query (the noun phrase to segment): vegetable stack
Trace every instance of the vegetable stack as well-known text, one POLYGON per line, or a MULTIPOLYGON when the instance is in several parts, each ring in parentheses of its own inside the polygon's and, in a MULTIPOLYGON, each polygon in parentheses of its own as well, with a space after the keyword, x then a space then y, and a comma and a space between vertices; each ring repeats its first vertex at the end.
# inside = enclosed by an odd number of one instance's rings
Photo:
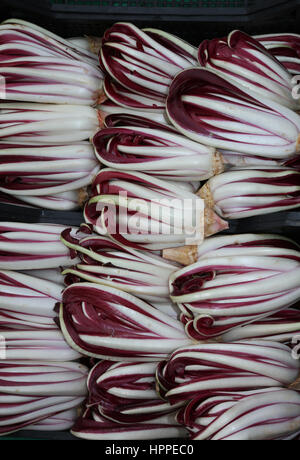
POLYGON ((69 42, 33 24, 18 20, 8 20, 0 25, 1 49, 0 48, 1 98, 10 101, 0 103, 0 189, 2 201, 56 210, 71 210, 80 208, 83 190, 90 184, 100 168, 88 139, 95 133, 99 126, 98 112, 96 108, 102 93, 103 74, 99 67, 97 56, 86 48, 82 48, 75 41, 69 42))
POLYGON ((251 37, 240 31, 233 31, 226 37, 203 41, 197 48, 171 34, 157 29, 140 29, 133 24, 117 22, 95 44, 98 56, 90 50, 87 39, 64 40, 37 26, 11 19, 0 26, 2 73, 7 83, 6 102, 0 103, 0 185, 1 201, 50 209, 69 210, 85 205, 80 229, 34 224, 0 224, 0 331, 5 342, 6 359, 0 362, 0 434, 32 426, 36 429, 70 428, 76 407, 81 410, 71 432, 80 439, 162 439, 166 438, 217 439, 296 439, 300 433, 300 364, 291 347, 295 335, 300 332, 300 249, 298 243, 283 236, 253 233, 231 235, 231 221, 300 207, 300 108, 292 75, 298 66, 295 57, 299 44, 296 36, 251 37), (30 382, 18 381, 19 372, 31 377, 30 382), (6 396, 14 410, 8 410, 6 396), (214 236, 226 230, 230 234, 214 236))
POLYGON ((298 391, 299 363, 292 355, 289 347, 300 328, 300 314, 297 307, 300 299, 299 269, 300 253, 298 244, 282 236, 256 234, 212 236, 228 228, 227 221, 287 210, 299 207, 299 160, 300 122, 298 101, 293 97, 293 82, 289 72, 258 40, 236 30, 226 38, 202 42, 198 51, 175 37, 157 30, 140 30, 131 24, 117 23, 105 33, 100 53, 106 100, 100 105, 103 127, 92 139, 97 158, 105 167, 95 179, 84 211, 86 238, 71 238, 68 231, 63 232, 62 240, 82 261, 64 271, 66 285, 60 310, 60 326, 69 345, 85 355, 102 360, 90 371, 88 382, 89 398, 84 412, 71 432, 83 439, 148 439, 189 434, 194 439, 295 439, 300 433, 300 411, 298 391), (193 244, 187 243, 193 234, 183 230, 188 216, 196 216, 195 209, 188 209, 187 200, 197 203, 204 202, 203 241, 193 244), (162 264, 161 253, 165 259, 179 264, 167 267, 162 264), (184 203, 187 214, 181 217, 178 202, 184 203), (246 424, 245 418, 248 408, 252 419, 246 424), (162 416, 161 409, 174 408, 162 416), (179 424, 187 431, 178 431, 179 424))
POLYGON ((78 410, 86 398, 86 380, 89 368, 78 362, 83 356, 68 345, 56 322, 55 305, 61 301, 63 286, 63 278, 60 273, 59 266, 68 266, 77 261, 60 241, 60 233, 64 230, 64 226, 1 222, 0 309, 0 436, 23 429, 43 430, 66 430, 72 427, 76 419, 78 410))

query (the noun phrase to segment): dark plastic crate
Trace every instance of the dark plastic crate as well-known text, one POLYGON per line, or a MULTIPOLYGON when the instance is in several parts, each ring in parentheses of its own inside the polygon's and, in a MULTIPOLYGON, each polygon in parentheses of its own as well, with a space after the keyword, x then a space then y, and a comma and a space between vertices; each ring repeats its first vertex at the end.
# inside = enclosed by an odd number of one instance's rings
POLYGON ((184 0, 25 0, 10 0, 9 5, 25 11, 32 11, 36 14, 47 15, 48 19, 88 20, 149 20, 154 19, 164 21, 190 21, 205 22, 216 21, 225 22, 237 20, 238 21, 249 22, 256 18, 267 17, 278 14, 288 9, 295 8, 297 4, 297 0, 184 0))
POLYGON ((298 33, 298 28, 297 4, 300 0, 285 1, 281 0, 141 0, 0 0, 0 7, 1 20, 14 17, 36 23, 64 37, 91 35, 99 36, 115 22, 122 21, 132 22, 141 27, 157 27, 184 38, 197 47, 202 39, 224 36, 234 29, 241 29, 253 36, 263 33, 286 32, 298 33))
MULTIPOLYGON (((287 211, 242 219, 230 221, 230 225, 228 230, 224 232, 228 234, 247 233, 272 233, 284 235, 293 239, 300 243, 300 212, 297 210, 287 211)), ((84 221, 83 216, 81 211, 66 212, 64 211, 55 211, 4 204, 0 204, 0 221, 9 220, 13 222, 42 223, 48 224, 55 223, 63 225, 78 226, 84 221)))
MULTIPOLYGON (((1 20, 14 17, 34 22, 66 37, 87 34, 94 34, 101 35, 107 26, 116 21, 123 21, 151 23, 154 28, 158 22, 165 22, 163 29, 177 34, 188 41, 192 35, 195 46, 200 39, 208 36, 222 36, 231 30, 239 22, 243 23, 242 29, 250 33, 250 27, 256 27, 255 34, 268 33, 279 31, 288 31, 298 32, 298 26, 296 17, 293 13, 300 1, 244 0, 0 0, 1 20), (267 23, 265 20, 276 16, 280 19, 267 23), (199 27, 195 24, 190 28, 190 21, 201 23, 199 27), (286 12, 292 12, 292 18, 288 19, 286 12), (207 30, 203 27, 208 23, 207 30)), ((300 244, 300 211, 291 211, 244 219, 231 222, 227 233, 245 233, 249 232, 283 234, 295 240, 300 244)), ((80 225, 83 221, 82 212, 58 212, 0 204, 0 221, 8 221, 35 223, 55 223, 73 226, 80 225)), ((21 431, 8 436, 0 437, 0 440, 79 440, 68 433, 21 431)))

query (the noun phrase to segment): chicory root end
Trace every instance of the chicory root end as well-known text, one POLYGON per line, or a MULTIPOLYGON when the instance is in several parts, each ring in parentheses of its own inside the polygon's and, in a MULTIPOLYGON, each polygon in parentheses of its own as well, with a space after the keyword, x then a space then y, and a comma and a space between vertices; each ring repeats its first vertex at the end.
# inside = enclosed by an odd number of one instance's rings
POLYGON ((163 253, 163 257, 168 260, 177 262, 185 266, 188 266, 193 264, 197 261, 198 255, 198 246, 196 245, 192 245, 190 246, 186 246, 178 248, 168 249, 164 250, 163 253))

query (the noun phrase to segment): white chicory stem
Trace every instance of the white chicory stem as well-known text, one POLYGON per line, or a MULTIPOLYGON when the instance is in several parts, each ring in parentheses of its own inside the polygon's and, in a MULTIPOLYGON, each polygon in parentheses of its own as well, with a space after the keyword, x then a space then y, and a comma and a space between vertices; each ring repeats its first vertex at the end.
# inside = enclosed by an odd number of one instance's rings
MULTIPOLYGON (((61 431, 69 431, 73 426, 78 416, 78 408, 74 408, 59 413, 42 420, 36 424, 30 425, 23 429, 31 431, 49 432, 52 431, 58 432, 61 431)), ((77 402, 80 403, 80 400, 77 402)))
MULTIPOLYGON (((7 270, 27 270, 56 269, 60 267, 72 266, 80 261, 74 255, 60 240, 60 233, 68 227, 62 225, 46 224, 35 224, 8 222, 0 222, 0 269, 7 270)), ((72 227, 71 234, 75 233, 77 229, 72 227)), ((31 285, 35 284, 32 279, 31 285)))
POLYGON ((300 337, 300 311, 295 308, 291 308, 279 312, 266 318, 254 322, 250 324, 235 328, 232 330, 226 333, 219 338, 221 341, 228 342, 245 339, 263 339, 289 344, 293 344, 294 340, 300 337))
MULTIPOLYGON (((12 144, 9 142, 0 142, 0 191, 7 194, 18 197, 20 199, 30 197, 46 197, 53 194, 54 202, 57 195, 62 196, 68 192, 76 191, 79 195, 79 190, 91 184, 94 178, 100 170, 100 165, 95 157, 93 148, 89 142, 74 143, 62 145, 41 145, 25 143, 12 144)), ((76 206, 79 207, 79 197, 76 206)), ((58 210, 62 209, 58 206, 58 210)))
POLYGON ((54 322, 55 317, 57 316, 54 310, 56 304, 60 302, 62 297, 63 285, 57 283, 18 272, 0 270, 0 330, 28 330, 57 329, 54 322))
POLYGON ((84 141, 90 139, 97 131, 99 127, 98 111, 92 107, 76 105, 35 104, 27 103, 10 102, 0 104, 0 139, 14 143, 26 142, 36 144, 49 144, 74 143, 84 141))
POLYGON ((51 195, 39 196, 32 196, 16 195, 14 196, 6 194, 0 194, 0 201, 2 202, 15 204, 19 206, 30 206, 28 207, 47 209, 57 211, 75 211, 81 209, 86 200, 88 196, 87 191, 85 186, 81 190, 74 190, 66 192, 51 195))
POLYGON ((128 108, 126 105, 125 107, 119 103, 117 103, 110 99, 107 99, 97 106, 100 126, 101 127, 105 126, 105 123, 108 116, 121 114, 122 115, 126 114, 135 116, 137 115, 146 119, 147 120, 157 122, 163 124, 161 125, 170 126, 170 122, 167 117, 165 110, 160 108, 155 110, 151 109, 149 110, 146 108, 128 108))
POLYGON ((87 392, 86 384, 86 380, 88 373, 87 367, 79 363, 73 362, 47 362, 46 360, 40 361, 17 361, 5 360, 0 362, 0 393, 8 395, 37 397, 46 396, 56 397, 63 396, 85 396, 87 392))
MULTIPOLYGON (((41 269, 35 269, 31 270, 29 267, 28 270, 21 270, 21 273, 38 278, 54 282, 54 283, 63 285, 63 279, 61 266, 57 268, 44 269, 40 270, 41 269)), ((74 264, 74 259, 73 262, 74 264)))
MULTIPOLYGON (((269 168, 280 166, 285 166, 285 161, 279 160, 257 156, 252 155, 240 154, 237 152, 228 151, 224 150, 220 150, 224 163, 227 168, 236 167, 242 169, 245 167, 264 167, 269 168)), ((297 160, 298 156, 296 154, 295 159, 297 160)))
POLYGON ((78 48, 84 49, 85 51, 89 51, 96 55, 98 58, 98 56, 100 52, 102 41, 102 37, 92 36, 86 36, 82 37, 74 37, 68 38, 68 42, 72 43, 72 45, 74 45, 78 48))
POLYGON ((30 330, 19 330, 16 324, 16 329, 8 330, 1 330, 1 337, 4 342, 5 348, 5 359, 12 360, 49 361, 55 362, 56 361, 75 361, 81 357, 80 353, 77 352, 68 346, 59 330, 48 330, 44 329, 30 330))

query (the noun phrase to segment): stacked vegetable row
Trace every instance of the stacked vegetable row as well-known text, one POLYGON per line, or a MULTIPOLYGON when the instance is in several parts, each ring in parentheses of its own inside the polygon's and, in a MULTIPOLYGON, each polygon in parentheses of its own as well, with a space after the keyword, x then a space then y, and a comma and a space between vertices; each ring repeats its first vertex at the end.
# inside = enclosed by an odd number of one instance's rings
MULTIPOLYGON (((96 107, 102 85, 102 75, 96 54, 90 51, 86 40, 69 42, 35 25, 17 20, 10 20, 0 24, 1 48, 1 67, 0 142, 0 202, 60 210, 78 209, 86 194, 85 188, 90 184, 100 168, 89 140, 99 125, 96 107)), ((61 294, 64 287, 60 267, 66 267, 74 263, 59 237, 64 227, 5 223, 0 226, 1 274, 0 333, 1 337, 0 418, 0 435, 26 428, 42 430, 65 430, 72 426, 86 395, 87 368, 78 362, 82 356, 67 345, 56 323, 55 304, 61 301, 61 294)))
MULTIPOLYGON (((64 244, 80 258, 80 263, 64 271, 66 285, 59 314, 61 330, 70 346, 82 354, 100 360, 90 372, 88 380, 89 396, 85 411, 72 429, 72 433, 83 439, 146 439, 190 436, 194 439, 295 439, 300 433, 299 361, 291 352, 292 339, 300 333, 300 314, 297 308, 300 298, 300 253, 298 244, 286 238, 274 235, 242 235, 210 237, 227 227, 225 219, 239 218, 299 207, 299 187, 298 161, 300 125, 298 102, 293 98, 290 74, 259 42, 239 32, 234 32, 226 39, 202 43, 199 51, 172 35, 152 29, 142 31, 130 24, 118 23, 105 33, 100 52, 100 63, 105 74, 104 89, 107 99, 101 106, 103 128, 93 139, 96 155, 105 166, 93 183, 92 196, 84 210, 86 238, 81 238, 68 231, 61 233, 64 244), (204 244, 184 246, 190 233, 178 232, 162 214, 161 201, 168 209, 168 199, 192 200, 196 201, 201 197, 205 199, 204 244), (123 232, 124 216, 134 217, 138 211, 138 232, 135 220, 123 232), (194 193, 200 181, 205 181, 198 195, 194 193)), ((174 214, 180 209, 169 206, 174 214)))
POLYGON ((99 127, 97 104, 101 95, 102 81, 102 73, 99 67, 97 55, 88 50, 85 41, 67 41, 33 24, 18 20, 8 20, 0 25, 1 49, 0 80, 1 99, 7 99, 0 104, 0 198, 2 202, 59 210, 77 210, 86 196, 85 190, 100 169, 89 140, 99 127))
POLYGON ((58 267, 62 265, 68 267, 74 263, 68 251, 60 241, 61 225, 17 224, 0 222, 0 241, 1 253, 0 260, 0 425, 0 436, 23 429, 30 429, 42 431, 57 431, 71 429, 78 415, 78 409, 86 398, 86 381, 88 368, 79 362, 82 356, 67 345, 56 321, 55 305, 62 300, 63 278, 58 267))
MULTIPOLYGON (((64 271, 67 284, 60 309, 60 325, 65 338, 73 349, 85 355, 101 360, 90 372, 88 381, 89 397, 85 412, 72 429, 76 436, 86 439, 146 439, 188 436, 182 425, 191 431, 192 438, 201 439, 200 434, 213 418, 214 407, 223 400, 241 402, 241 411, 250 406, 257 427, 256 431, 241 419, 241 437, 260 437, 270 439, 281 437, 297 437, 300 430, 299 397, 295 391, 298 387, 300 363, 290 348, 294 338, 300 335, 300 313, 296 307, 300 297, 299 269, 300 255, 299 246, 286 238, 273 235, 230 235, 208 239, 198 249, 198 261, 193 265, 179 269, 150 252, 138 251, 123 246, 107 238, 93 234, 81 239, 65 230, 61 236, 65 244, 80 257, 81 263, 64 271), (258 413, 259 407, 268 407, 271 400, 270 412, 258 413), (175 390, 180 394, 180 399, 172 398, 175 390), (172 305, 168 296, 168 278, 171 295, 172 305), (288 372, 289 377, 281 377, 280 372, 288 372), (184 415, 184 411, 188 411, 189 420, 184 415), (268 431, 263 428, 268 420, 268 431), (274 400, 272 391, 278 391, 274 400), (288 414, 293 404, 293 413, 288 414)), ((202 439, 216 439, 219 428, 211 436, 206 433, 202 439)), ((222 419, 216 426, 223 428, 222 419)), ((220 415, 217 408, 215 418, 220 415)))
MULTIPOLYGON (((10 163, 15 154, 33 164, 23 168, 16 182, 15 171, 2 192, 26 203, 47 207, 63 202, 65 209, 72 209, 76 200, 65 183, 70 180, 76 190, 90 182, 99 165, 85 142, 91 135, 97 159, 107 167, 97 174, 84 213, 85 224, 78 233, 64 228, 61 238, 67 249, 28 256, 25 247, 17 258, 11 246, 5 246, 7 262, 16 261, 19 270, 64 265, 65 287, 60 304, 58 322, 64 338, 76 355, 100 360, 89 373, 86 409, 71 430, 76 436, 87 439, 142 439, 190 436, 194 439, 295 439, 300 432, 299 362, 291 356, 290 342, 300 330, 300 316, 296 307, 300 299, 299 269, 300 252, 297 244, 285 238, 272 235, 211 236, 228 228, 228 220, 299 207, 299 177, 300 125, 299 108, 289 71, 256 40, 238 31, 221 40, 205 41, 197 49, 170 34, 154 29, 140 30, 131 24, 117 23, 105 33, 100 49, 100 72, 93 55, 34 26, 13 21, 2 24, 4 39, 12 50, 18 50, 20 40, 29 57, 23 81, 16 81, 18 58, 8 58, 3 73, 9 82, 10 99, 26 102, 3 104, 1 133, 5 145, 6 179, 12 170, 10 163), (97 100, 103 71, 104 80, 99 111, 91 107, 97 100), (33 77, 50 85, 47 93, 33 77), (69 88, 64 87, 66 72, 72 77, 69 88), (60 257, 73 257, 72 264, 59 262, 60 257), (199 220, 195 210, 202 209, 204 199, 205 209, 199 220), (197 237, 201 245, 184 245, 197 237), (42 156, 47 157, 47 168, 41 169, 42 156), (42 105, 36 105, 37 96, 44 97, 42 105), (36 73, 32 68, 33 60, 38 68, 36 73)), ((12 322, 23 323, 25 312, 14 312, 12 322)), ((14 336, 7 335, 7 340, 14 348, 14 336)), ((34 230, 21 241, 32 240, 34 230)), ((43 422, 43 426, 51 426, 56 419, 43 422)), ((10 277, 20 283, 17 272, 10 277)))

